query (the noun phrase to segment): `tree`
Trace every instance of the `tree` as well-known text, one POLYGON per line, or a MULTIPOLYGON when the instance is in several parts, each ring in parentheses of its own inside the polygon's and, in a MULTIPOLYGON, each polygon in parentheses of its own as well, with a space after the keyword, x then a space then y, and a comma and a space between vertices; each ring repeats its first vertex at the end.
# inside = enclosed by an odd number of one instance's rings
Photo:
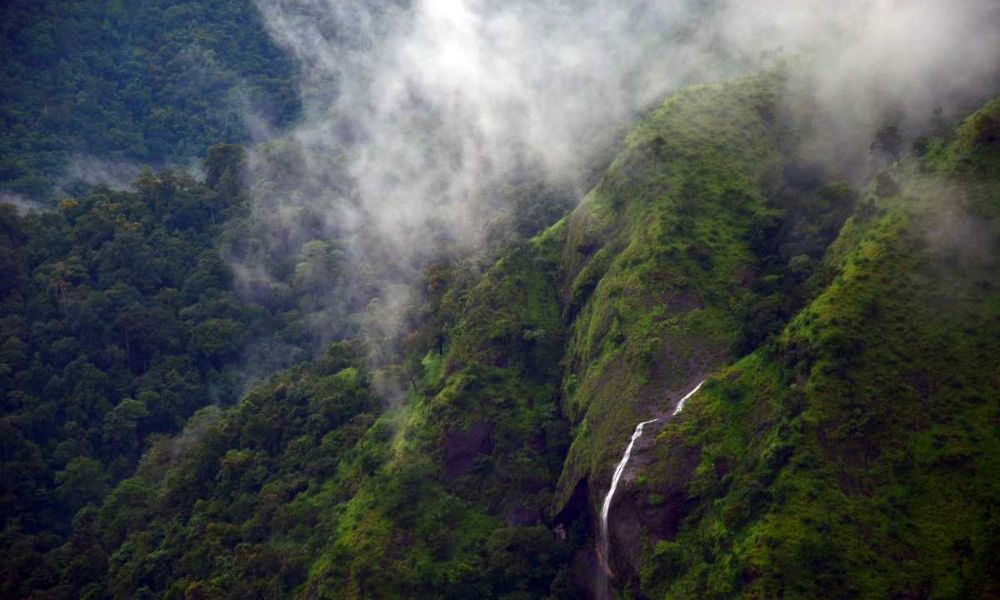
POLYGON ((103 466, 99 461, 89 457, 78 457, 71 460, 62 471, 58 472, 55 477, 57 484, 56 493, 66 511, 70 514, 74 514, 81 508, 91 502, 97 501, 103 498, 106 492, 108 479, 103 466))
POLYGON ((901 157, 903 146, 903 138, 897 125, 893 124, 889 124, 882 127, 876 131, 874 138, 869 147, 870 153, 883 160, 890 162, 895 162, 901 157))
POLYGON ((245 152, 241 146, 234 144, 215 144, 208 149, 208 154, 204 162, 206 172, 205 185, 217 192, 229 203, 235 200, 241 192, 245 152))
POLYGON ((230 319, 211 319, 195 327, 191 338, 194 351, 201 359, 209 361, 213 367, 219 367, 227 359, 235 357, 238 353, 248 335, 246 327, 239 323, 230 319))

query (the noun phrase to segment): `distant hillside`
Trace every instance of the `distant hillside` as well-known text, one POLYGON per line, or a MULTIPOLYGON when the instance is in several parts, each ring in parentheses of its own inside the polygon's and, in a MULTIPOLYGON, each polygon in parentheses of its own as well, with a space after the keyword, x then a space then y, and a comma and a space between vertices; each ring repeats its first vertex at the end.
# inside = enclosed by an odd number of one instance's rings
POLYGON ((277 126, 286 125, 299 114, 295 64, 270 41, 251 0, 200 0, 192 3, 161 0, 14 0, 0 7, 0 174, 0 189, 38 200, 79 178, 113 177, 121 163, 185 163, 203 155, 208 146, 221 142, 240 142, 249 139, 248 123, 255 120, 277 126))

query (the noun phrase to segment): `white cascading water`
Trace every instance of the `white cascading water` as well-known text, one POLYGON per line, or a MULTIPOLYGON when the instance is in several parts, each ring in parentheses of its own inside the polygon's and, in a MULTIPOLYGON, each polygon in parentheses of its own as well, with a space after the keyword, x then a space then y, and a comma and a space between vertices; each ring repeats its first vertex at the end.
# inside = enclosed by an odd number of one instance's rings
MULTIPOLYGON (((610 573, 609 552, 610 539, 608 533, 608 519, 611 503, 621 478, 629 461, 635 443, 642 435, 645 426, 658 421, 660 419, 652 419, 638 423, 634 431, 622 457, 614 472, 611 485, 603 503, 600 518, 600 543, 598 593, 598 599, 603 600, 610 597, 608 586, 608 577, 610 573)), ((671 416, 675 416, 683 410, 686 401, 692 396, 699 391, 704 382, 702 381, 678 402, 671 416)))

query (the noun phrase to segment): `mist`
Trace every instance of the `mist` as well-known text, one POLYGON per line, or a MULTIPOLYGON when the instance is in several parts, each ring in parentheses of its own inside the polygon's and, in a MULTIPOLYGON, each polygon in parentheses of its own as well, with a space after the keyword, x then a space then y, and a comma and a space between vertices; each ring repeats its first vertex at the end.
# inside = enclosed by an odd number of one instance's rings
POLYGON ((79 185, 90 186, 101 184, 114 190, 121 191, 129 189, 142 169, 142 165, 132 161, 106 159, 91 155, 79 154, 70 155, 64 174, 57 185, 60 193, 79 185))
POLYGON ((31 212, 43 212, 49 209, 42 204, 29 199, 19 194, 7 191, 0 191, 0 204, 11 204, 18 215, 23 216, 31 212))
POLYGON ((257 253, 232 257, 245 294, 276 285, 275 255, 303 264, 309 243, 326 239, 343 265, 326 289, 342 292, 316 296, 309 308, 324 340, 341 335, 350 319, 374 341, 391 338, 412 282, 426 262, 442 256, 469 255, 483 248, 488 225, 507 210, 501 191, 505 185, 539 184, 574 198, 581 198, 627 128, 668 93, 687 84, 718 81, 782 64, 789 72, 789 118, 811 123, 800 151, 808 160, 825 161, 847 174, 865 174, 878 167, 868 149, 875 131, 890 122, 909 137, 958 114, 999 89, 996 66, 1000 57, 1000 12, 994 2, 975 0, 850 0, 834 3, 817 0, 678 0, 668 1, 544 0, 538 1, 418 0, 408 3, 379 0, 255 0, 272 38, 300 62, 303 118, 283 139, 256 147, 248 161, 254 219, 258 226, 257 253), (368 320, 351 316, 368 306, 368 320))

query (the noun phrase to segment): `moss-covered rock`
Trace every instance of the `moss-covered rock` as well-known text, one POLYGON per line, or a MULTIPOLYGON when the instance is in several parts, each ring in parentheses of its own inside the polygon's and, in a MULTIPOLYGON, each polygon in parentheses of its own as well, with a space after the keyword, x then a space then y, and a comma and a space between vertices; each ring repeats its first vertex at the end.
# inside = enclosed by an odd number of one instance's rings
POLYGON ((988 143, 969 144, 996 106, 993 102, 964 123, 952 144, 943 144, 925 162, 905 161, 889 175, 899 186, 898 193, 870 198, 847 223, 825 259, 834 275, 828 286, 784 330, 776 342, 716 374, 677 420, 670 423, 655 440, 654 460, 641 470, 648 490, 673 489, 683 481, 682 525, 676 534, 663 535, 656 523, 648 522, 640 593, 648 597, 927 598, 984 598, 996 595, 995 560, 1000 528, 995 509, 1000 492, 996 478, 1000 449, 996 418, 1000 404, 1000 295, 996 257, 1000 233, 996 156, 988 143), (677 470, 677 460, 693 451, 701 456, 694 471, 677 470))

